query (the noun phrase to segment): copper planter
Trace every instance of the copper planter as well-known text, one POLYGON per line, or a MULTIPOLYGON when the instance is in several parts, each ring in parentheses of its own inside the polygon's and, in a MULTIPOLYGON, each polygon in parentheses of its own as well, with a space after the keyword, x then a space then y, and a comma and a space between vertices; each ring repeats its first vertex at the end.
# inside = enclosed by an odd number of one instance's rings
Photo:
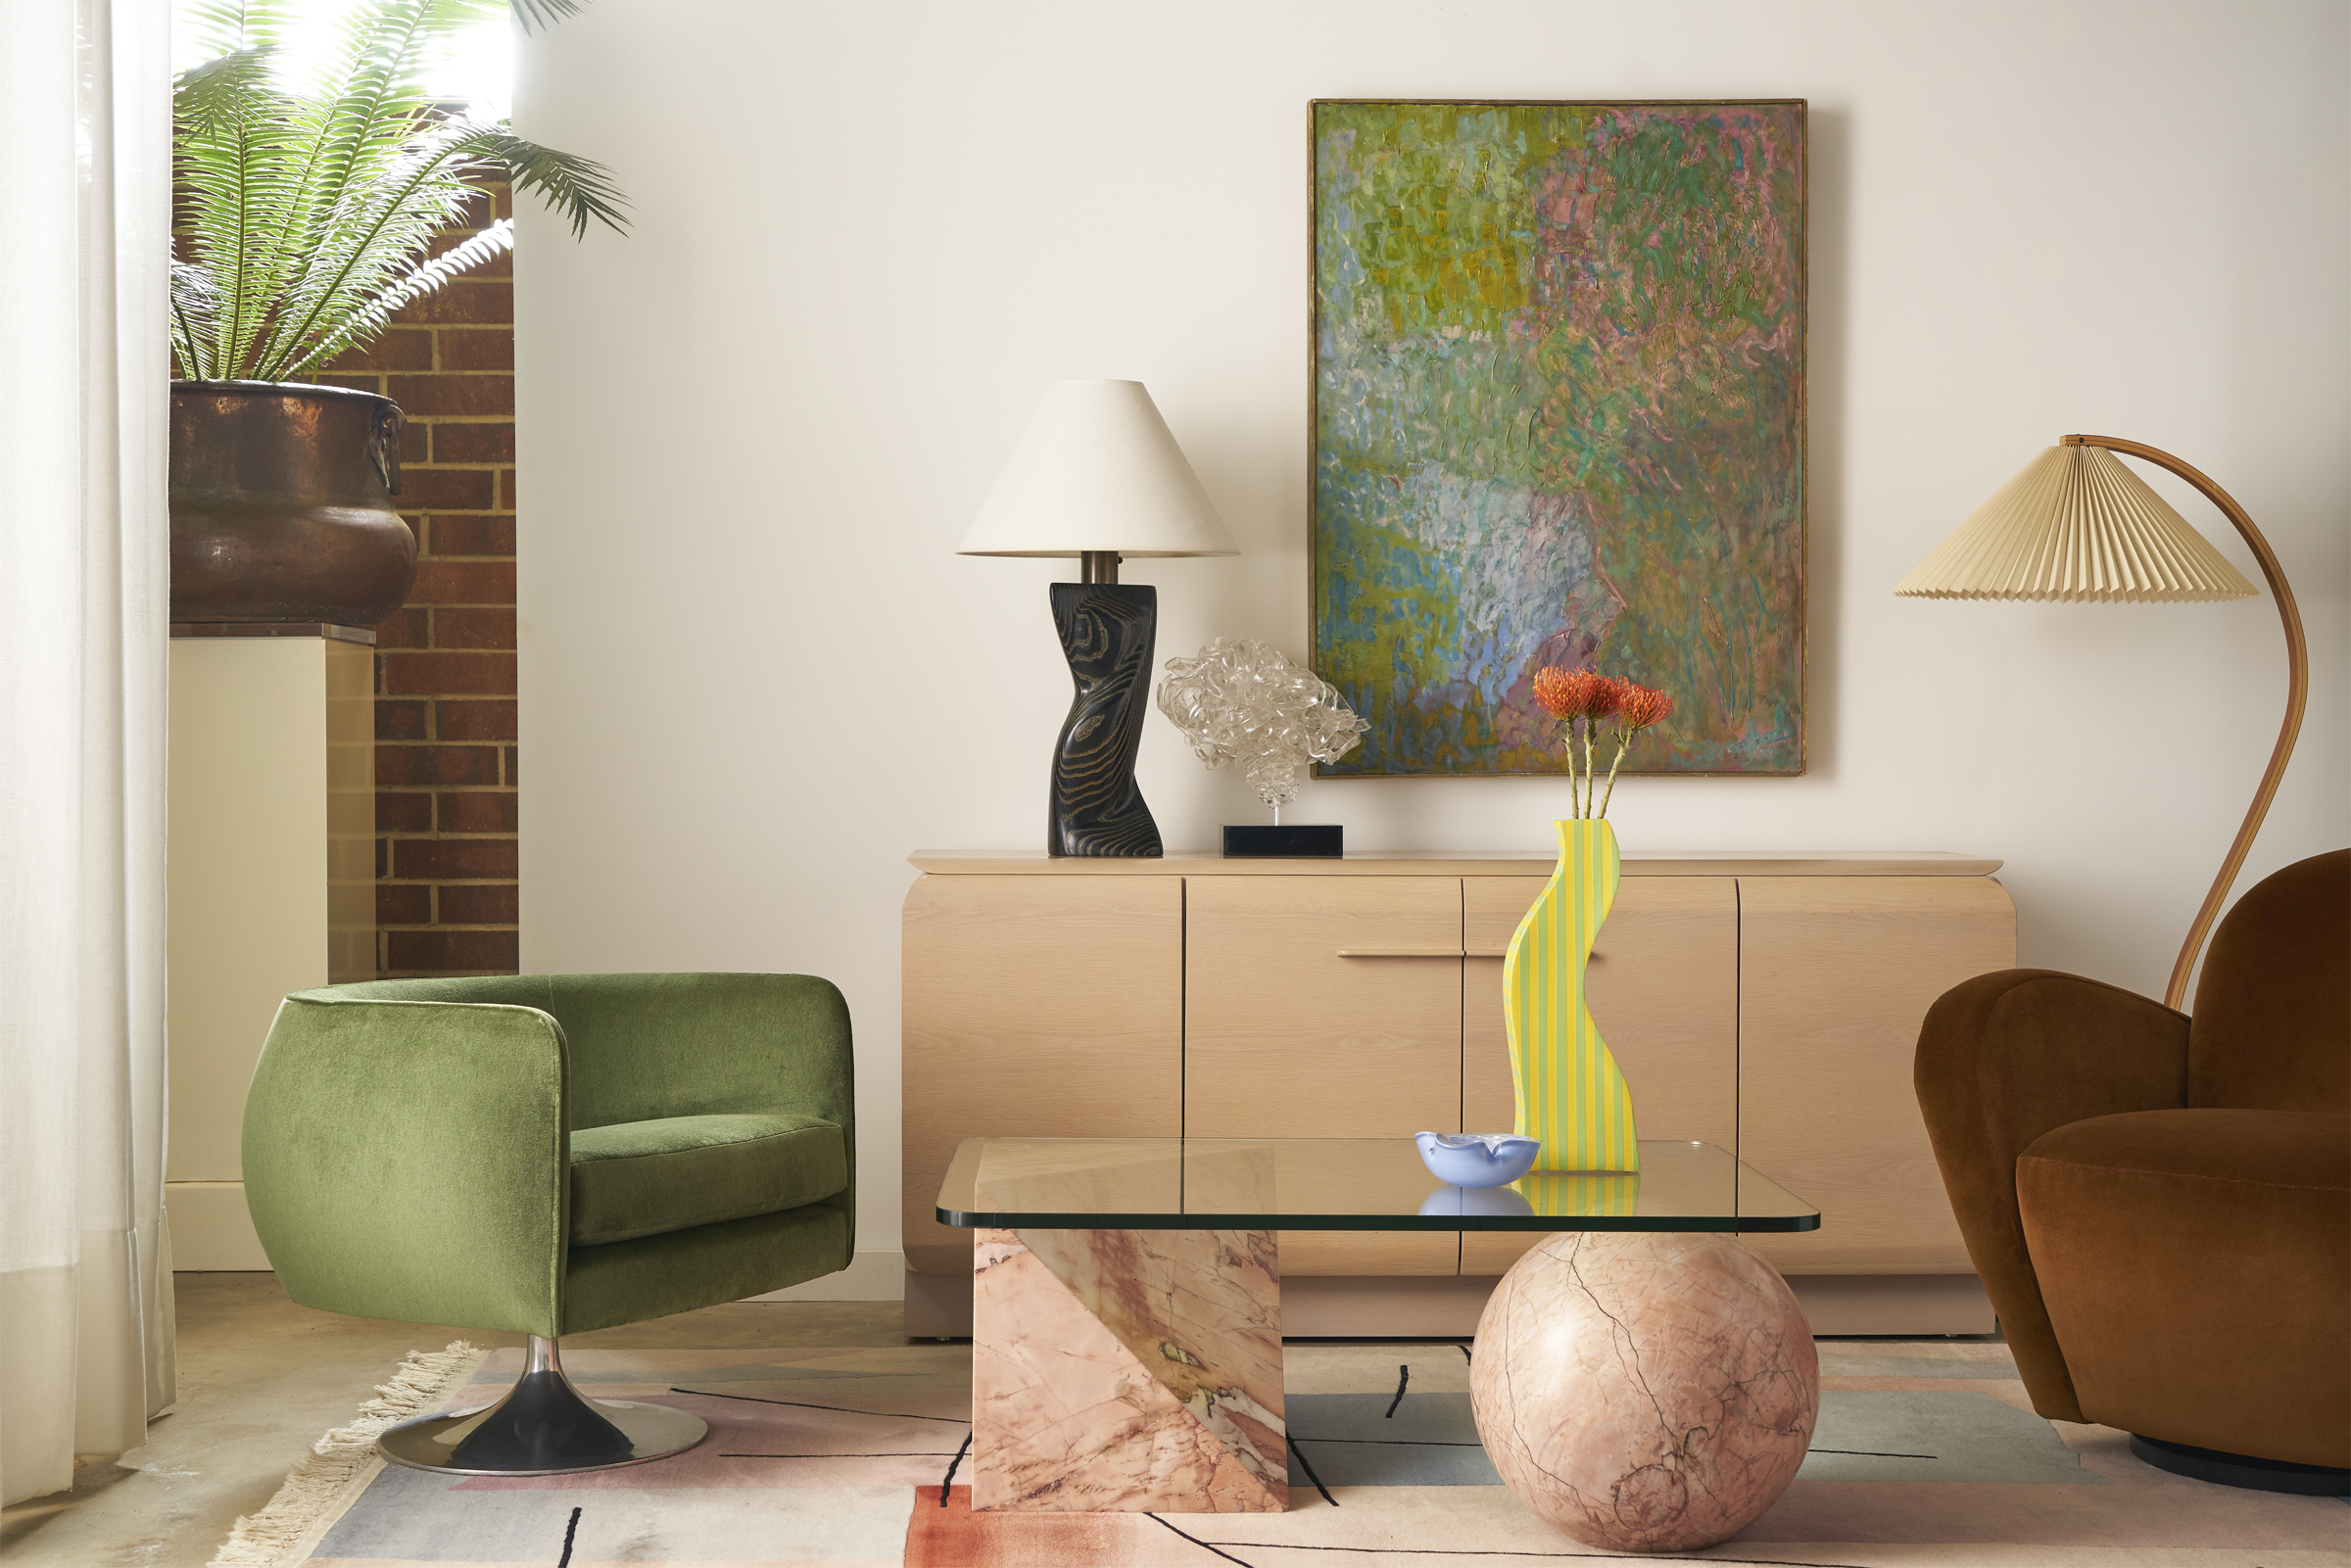
POLYGON ((169 491, 171 560, 170 615, 173 622, 321 622, 364 628, 375 626, 403 604, 415 579, 417 543, 391 500, 399 489, 398 436, 405 420, 396 404, 373 394, 330 387, 241 382, 173 382, 171 390, 169 491))

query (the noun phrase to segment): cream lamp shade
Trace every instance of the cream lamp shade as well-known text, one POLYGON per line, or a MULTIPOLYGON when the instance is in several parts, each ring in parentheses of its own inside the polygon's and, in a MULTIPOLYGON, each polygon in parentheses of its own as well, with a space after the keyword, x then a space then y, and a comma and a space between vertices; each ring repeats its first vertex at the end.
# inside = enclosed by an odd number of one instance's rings
POLYGON ((960 545, 958 554, 1071 558, 1100 551, 1130 558, 1238 554, 1237 547, 1142 383, 1119 380, 1064 380, 1051 385, 960 545))
POLYGON ((2082 444, 2049 447, 1998 491, 1894 589, 1897 595, 1939 598, 2133 602, 2205 601, 2250 597, 2259 592, 2168 503, 2106 449, 2082 444))
POLYGON ((2207 601, 2252 597, 2258 591, 2194 529, 2114 455, 2119 451, 2154 463, 2186 482, 2225 514, 2254 555, 2279 612, 2289 669, 2285 711, 2276 745, 2243 822, 2189 929, 2167 984, 2165 1006, 2183 1010, 2195 960, 2257 833, 2290 758, 2308 696, 2307 641, 2293 595, 2276 554, 2242 506, 2213 480, 2172 453, 2123 438, 2076 434, 2039 454, 1893 590, 1897 595, 1932 598, 2126 602, 2207 601))

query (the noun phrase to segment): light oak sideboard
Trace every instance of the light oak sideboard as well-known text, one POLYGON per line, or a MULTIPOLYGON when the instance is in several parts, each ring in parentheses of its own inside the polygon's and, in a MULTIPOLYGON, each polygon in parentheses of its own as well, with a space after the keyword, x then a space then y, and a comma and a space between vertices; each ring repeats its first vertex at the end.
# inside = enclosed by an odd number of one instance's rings
MULTIPOLYGON (((1405 1137, 1418 1130, 1507 1131, 1513 1117, 1502 1002, 1502 953, 1554 864, 1547 854, 1352 855, 1343 860, 1111 859, 921 852, 903 914, 903 1168, 908 1334, 969 1333, 971 1234, 936 1224, 932 1206, 957 1142, 980 1136, 1405 1137)), ((1817 1334, 1989 1333, 1993 1317, 1964 1253, 1911 1089, 1911 1054, 1926 1008, 1960 979, 2014 965, 2014 910, 1989 860, 1946 854, 1626 854, 1621 887, 1588 969, 1592 1014, 1631 1086, 1640 1137, 1717 1143, 1822 1209, 1818 1232, 1749 1239, 1794 1285, 1817 1334)), ((1281 1237, 1284 1332, 1295 1335, 1466 1335, 1496 1278, 1539 1236, 1321 1231, 1281 1237)))

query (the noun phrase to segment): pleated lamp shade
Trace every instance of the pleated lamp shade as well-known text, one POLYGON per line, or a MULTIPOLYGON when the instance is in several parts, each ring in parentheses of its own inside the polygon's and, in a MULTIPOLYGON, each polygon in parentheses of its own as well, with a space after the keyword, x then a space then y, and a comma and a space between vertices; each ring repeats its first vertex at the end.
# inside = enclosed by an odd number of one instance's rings
POLYGON ((1213 504, 1141 382, 1071 379, 1052 384, 957 550, 960 554, 1055 557, 1107 550, 1127 557, 1226 555, 1239 553, 1213 504))
POLYGON ((2018 473, 1895 587, 1896 595, 1942 598, 2132 602, 2210 601, 2253 596, 2257 591, 2196 530, 2110 451, 2098 446, 2066 445, 2049 448, 2018 473))

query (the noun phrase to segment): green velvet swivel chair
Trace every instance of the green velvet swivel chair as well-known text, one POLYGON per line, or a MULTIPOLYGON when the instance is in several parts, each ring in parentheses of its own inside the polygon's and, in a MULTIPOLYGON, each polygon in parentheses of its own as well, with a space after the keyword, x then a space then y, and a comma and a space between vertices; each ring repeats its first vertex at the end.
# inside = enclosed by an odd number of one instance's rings
POLYGON ((386 981, 327 987, 289 995, 270 1029, 248 1098, 243 1137, 245 1190, 261 1243, 293 1301, 321 1310, 530 1335, 525 1373, 502 1401, 478 1410, 409 1422, 383 1435, 384 1456, 411 1467, 466 1473, 550 1474, 642 1462, 694 1446, 707 1429, 690 1413, 651 1403, 587 1401, 564 1380, 555 1344, 564 1335, 654 1318, 772 1291, 844 1268, 852 1258, 855 1162, 850 1022, 840 991, 822 978, 789 974, 651 974, 386 981))

